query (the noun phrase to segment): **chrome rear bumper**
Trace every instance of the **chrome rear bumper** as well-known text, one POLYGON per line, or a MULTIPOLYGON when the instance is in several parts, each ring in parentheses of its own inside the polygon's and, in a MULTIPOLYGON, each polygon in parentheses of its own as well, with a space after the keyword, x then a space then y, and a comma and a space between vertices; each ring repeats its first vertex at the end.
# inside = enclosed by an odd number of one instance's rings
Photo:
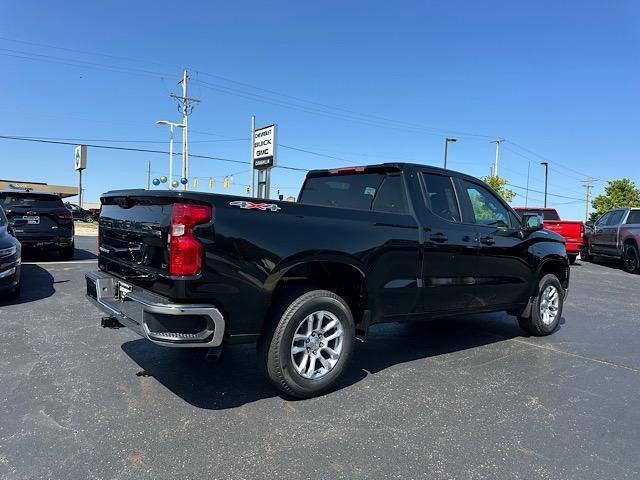
POLYGON ((105 313, 118 319, 119 322, 155 344, 171 347, 216 347, 221 345, 224 335, 225 321, 219 310, 212 305, 200 304, 178 304, 169 302, 166 298, 135 286, 129 284, 101 271, 85 273, 87 298, 105 313))

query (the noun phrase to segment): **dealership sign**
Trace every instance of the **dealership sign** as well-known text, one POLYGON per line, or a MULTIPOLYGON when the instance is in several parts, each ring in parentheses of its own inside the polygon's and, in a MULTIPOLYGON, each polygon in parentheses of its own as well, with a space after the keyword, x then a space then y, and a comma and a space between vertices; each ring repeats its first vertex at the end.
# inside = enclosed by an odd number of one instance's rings
POLYGON ((75 170, 81 170, 86 169, 87 155, 87 145, 80 145, 75 148, 74 161, 74 166, 75 170))
POLYGON ((276 137, 277 125, 274 124, 255 130, 253 138, 253 165, 254 169, 268 169, 276 166, 276 137))

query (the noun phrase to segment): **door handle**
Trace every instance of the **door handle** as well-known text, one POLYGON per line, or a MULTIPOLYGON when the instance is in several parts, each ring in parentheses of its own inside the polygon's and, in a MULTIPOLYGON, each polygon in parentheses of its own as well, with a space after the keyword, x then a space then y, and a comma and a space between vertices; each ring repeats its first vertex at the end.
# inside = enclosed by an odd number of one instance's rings
POLYGON ((483 244, 487 245, 491 245, 495 244, 495 239, 491 236, 485 236, 480 238, 480 242, 483 244))
POLYGON ((448 237, 443 233, 435 233, 429 237, 431 241, 438 242, 440 243, 448 241, 448 237))

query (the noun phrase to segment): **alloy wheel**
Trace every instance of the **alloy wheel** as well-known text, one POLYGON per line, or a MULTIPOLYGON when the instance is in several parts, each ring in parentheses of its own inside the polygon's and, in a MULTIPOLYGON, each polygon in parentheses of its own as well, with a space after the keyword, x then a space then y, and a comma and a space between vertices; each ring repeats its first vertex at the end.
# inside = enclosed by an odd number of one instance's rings
POLYGON ((544 325, 550 325, 555 321, 558 314, 560 298, 559 297, 559 293, 556 287, 552 285, 548 285, 543 291, 539 303, 540 316, 544 325))
POLYGON ((299 325, 294 335, 291 346, 291 358, 295 371, 304 378, 312 380, 321 378, 331 371, 338 362, 342 353, 344 329, 342 323, 335 314, 324 310, 314 312, 304 318, 299 325))

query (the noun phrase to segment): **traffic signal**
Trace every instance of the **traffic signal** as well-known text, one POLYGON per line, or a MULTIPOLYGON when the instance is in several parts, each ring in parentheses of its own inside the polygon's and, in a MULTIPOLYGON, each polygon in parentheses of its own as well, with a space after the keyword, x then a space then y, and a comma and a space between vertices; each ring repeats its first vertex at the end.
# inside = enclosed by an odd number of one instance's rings
POLYGON ((210 178, 209 181, 209 188, 212 189, 213 187, 213 178, 210 178))
POLYGON ((194 188, 197 188, 198 183, 197 178, 194 178, 194 183, 193 181, 194 188))
POLYGON ((250 194, 250 186, 246 186, 246 193, 249 194, 250 194))
POLYGON ((223 186, 225 189, 229 188, 229 178, 227 177, 225 177, 223 182, 223 186))

